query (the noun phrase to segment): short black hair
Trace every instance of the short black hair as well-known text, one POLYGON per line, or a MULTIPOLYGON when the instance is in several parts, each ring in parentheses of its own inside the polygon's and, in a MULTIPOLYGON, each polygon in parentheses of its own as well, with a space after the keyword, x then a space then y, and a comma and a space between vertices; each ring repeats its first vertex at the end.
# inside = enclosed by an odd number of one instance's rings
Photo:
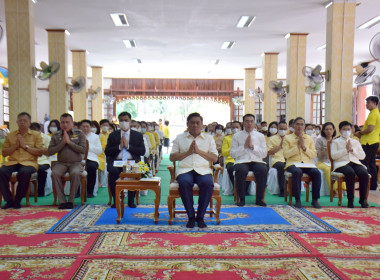
POLYGON ((190 118, 199 117, 201 120, 203 124, 203 119, 201 115, 199 113, 195 112, 190 114, 189 114, 187 118, 187 122, 188 122, 192 119, 190 118))
POLYGON ((128 116, 130 120, 131 118, 132 120, 131 114, 129 112, 123 111, 125 112, 121 112, 118 116, 118 119, 120 119, 120 117, 124 116, 128 116))
POLYGON ((57 129, 58 132, 60 129, 60 122, 56 119, 52 120, 51 120, 48 126, 48 129, 49 133, 53 133, 50 131, 51 124, 54 123, 56 125, 57 129))
POLYGON ((169 121, 167 120, 165 120, 164 123, 167 127, 169 125, 169 121))
POLYGON ((249 114, 245 114, 243 117, 243 122, 244 122, 246 117, 253 117, 254 121, 255 120, 255 116, 253 114, 247 113, 249 114))
POLYGON ((79 126, 80 126, 84 123, 88 123, 90 126, 91 128, 91 121, 87 119, 82 120, 78 125, 79 126))
POLYGON ((224 130, 224 129, 223 125, 219 124, 215 126, 217 127, 214 129, 219 129, 224 130))
POLYGON ((379 98, 377 96, 373 95, 369 96, 364 100, 369 101, 371 101, 375 103, 377 106, 379 103, 379 98))
POLYGON ((92 126, 96 126, 95 127, 97 131, 96 130, 95 134, 100 134, 100 127, 99 123, 95 120, 92 120, 91 123, 92 126))
POLYGON ((290 119, 288 123, 289 126, 292 126, 294 122, 294 119, 290 119))
POLYGON ((17 115, 17 119, 21 116, 27 116, 30 122, 31 120, 31 115, 29 113, 25 112, 22 112, 17 115))
POLYGON ((231 125, 234 123, 240 124, 239 125, 241 129, 241 123, 240 122, 235 120, 236 121, 233 121, 231 125))
POLYGON ((30 129, 33 130, 41 131, 41 125, 39 123, 35 122, 33 122, 32 124, 31 122, 30 129))
POLYGON ((71 118, 72 122, 73 120, 73 119, 72 115, 68 113, 65 113, 61 115, 60 118, 67 118, 67 117, 71 118))
POLYGON ((334 124, 331 122, 327 122, 323 124, 321 132, 321 136, 325 138, 326 138, 326 135, 324 131, 327 126, 330 125, 333 127, 334 131, 333 136, 332 134, 333 139, 336 135, 336 130, 334 124))
POLYGON ((263 124, 267 124, 267 121, 263 121, 259 124, 262 126, 263 124))
POLYGON ((306 128, 306 127, 310 126, 314 126, 314 125, 310 123, 306 123, 308 124, 305 124, 305 130, 306 128))
POLYGON ((285 120, 281 120, 278 124, 278 125, 282 124, 286 124, 287 126, 287 122, 285 120))
POLYGON ((304 124, 305 122, 304 118, 300 117, 296 117, 298 118, 294 119, 293 124, 297 122, 299 120, 303 120, 304 124))
POLYGON ((343 126, 347 126, 348 124, 352 129, 352 124, 350 122, 346 121, 343 121, 339 123, 339 130, 342 129, 343 126))
POLYGON ((361 131, 361 130, 358 125, 355 124, 354 127, 355 128, 355 132, 357 132, 361 131))
POLYGON ((102 121, 101 119, 99 123, 100 125, 100 126, 104 124, 105 123, 111 124, 109 123, 111 122, 107 119, 102 119, 102 121))

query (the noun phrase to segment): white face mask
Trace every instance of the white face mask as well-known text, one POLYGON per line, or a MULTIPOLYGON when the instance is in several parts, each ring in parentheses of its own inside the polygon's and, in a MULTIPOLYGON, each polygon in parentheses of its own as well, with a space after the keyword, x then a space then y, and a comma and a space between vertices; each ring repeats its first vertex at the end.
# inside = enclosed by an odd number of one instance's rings
POLYGON ((145 133, 146 132, 146 128, 141 128, 141 133, 145 133))
POLYGON ((269 130, 270 134, 274 135, 275 134, 276 134, 278 130, 276 129, 278 128, 270 128, 269 130))
POLYGON ((120 127, 121 130, 126 131, 129 129, 130 125, 128 121, 123 121, 119 123, 120 127))
POLYGON ((159 126, 155 126, 155 130, 158 131, 159 130, 159 126))
POLYGON ((137 131, 141 133, 141 127, 135 129, 137 130, 137 131))
POLYGON ((320 130, 315 130, 315 134, 318 135, 320 134, 320 130))
POLYGON ((53 133, 55 133, 57 131, 57 127, 50 127, 50 131, 53 133))
POLYGON ((222 130, 221 129, 217 129, 216 132, 216 134, 222 134, 222 130))
POLYGON ((267 131, 268 130, 267 126, 263 126, 262 129, 262 131, 267 131))
POLYGON ((108 132, 109 130, 107 126, 102 126, 101 129, 103 132, 108 132))
POLYGON ((234 128, 233 130, 232 128, 232 133, 235 134, 239 132, 240 130, 238 128, 234 128))
POLYGON ((228 135, 232 134, 232 132, 231 128, 227 128, 226 131, 227 136, 228 135))
POLYGON ((96 133, 97 132, 97 128, 93 127, 91 128, 91 132, 96 133))
POLYGON ((342 137, 347 139, 348 138, 351 136, 351 131, 344 130, 344 132, 343 130, 341 134, 342 136, 342 137))
POLYGON ((313 130, 306 130, 305 132, 306 134, 311 136, 313 134, 313 130))
POLYGON ((289 131, 294 132, 294 128, 292 126, 291 128, 290 126, 289 131))
POLYGON ((152 131, 152 126, 147 126, 147 131, 152 131))
POLYGON ((137 128, 136 127, 132 127, 131 130, 136 131, 137 131, 137 128))
POLYGON ((280 136, 285 136, 287 132, 287 130, 279 130, 278 133, 280 136))

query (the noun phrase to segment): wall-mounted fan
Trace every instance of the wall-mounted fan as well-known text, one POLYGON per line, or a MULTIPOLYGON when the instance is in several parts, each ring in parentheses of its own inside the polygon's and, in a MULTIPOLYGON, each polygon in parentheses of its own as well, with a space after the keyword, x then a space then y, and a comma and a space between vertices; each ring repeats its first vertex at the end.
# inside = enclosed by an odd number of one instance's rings
POLYGON ((373 94, 379 97, 380 99, 380 76, 376 75, 375 74, 372 78, 372 86, 373 94))
POLYGON ((49 65, 42 61, 40 64, 40 67, 42 68, 32 67, 32 76, 35 77, 36 77, 37 73, 39 73, 37 77, 41 80, 45 80, 49 79, 60 70, 60 64, 56 62, 53 62, 49 64, 49 65))
POLYGON ((233 104, 239 107, 241 107, 245 104, 244 103, 243 97, 239 96, 241 97, 236 97, 232 98, 232 100, 233 104))
POLYGON ((372 56, 375 60, 380 61, 380 33, 377 33, 371 40, 369 47, 370 52, 372 56))
POLYGON ((87 92, 87 96, 88 98, 93 100, 94 99, 98 96, 99 93, 100 95, 101 89, 100 87, 99 87, 94 90, 93 91, 92 86, 87 92))
POLYGON ((323 75, 321 71, 322 67, 318 65, 314 68, 307 66, 303 67, 302 72, 305 78, 306 86, 306 93, 319 93, 323 85, 324 79, 323 75))
POLYGON ((355 82, 357 84, 361 84, 366 82, 368 78, 372 76, 375 72, 376 71, 376 67, 372 65, 369 65, 370 62, 374 62, 372 61, 368 62, 365 62, 358 65, 353 68, 355 68, 355 72, 354 75, 357 75, 355 82))
POLYGON ((108 105, 112 105, 116 100, 116 97, 115 97, 111 95, 107 95, 105 96, 104 97, 103 102, 108 105))
POLYGON ((80 91, 84 88, 85 84, 85 78, 83 76, 79 76, 74 79, 72 79, 71 84, 67 84, 67 90, 73 89, 71 90, 75 93, 81 92, 80 91))
POLYGON ((264 100, 264 94, 261 90, 259 86, 258 89, 252 90, 253 89, 248 89, 249 91, 249 96, 253 98, 259 98, 262 103, 264 100))
POLYGON ((281 102, 285 100, 287 94, 288 88, 287 86, 283 86, 283 82, 281 81, 270 81, 269 84, 269 88, 277 95, 281 102))

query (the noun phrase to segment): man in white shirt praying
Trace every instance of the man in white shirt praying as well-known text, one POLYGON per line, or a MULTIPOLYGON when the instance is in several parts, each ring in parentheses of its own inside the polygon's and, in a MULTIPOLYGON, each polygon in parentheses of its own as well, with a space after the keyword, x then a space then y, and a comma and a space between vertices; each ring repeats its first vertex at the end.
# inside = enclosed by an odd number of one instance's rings
POLYGON ((255 123, 255 117, 251 114, 247 114, 243 116, 243 122, 244 130, 233 135, 230 152, 231 157, 235 158, 235 164, 234 166, 236 185, 239 198, 238 206, 245 206, 245 196, 250 183, 245 180, 249 171, 253 171, 254 175, 256 178, 256 205, 263 206, 267 206, 264 200, 264 196, 267 178, 267 169, 263 160, 267 155, 267 150, 265 138, 263 134, 256 131, 254 131, 255 123))
POLYGON ((172 150, 170 156, 170 161, 178 161, 178 165, 176 177, 179 185, 179 192, 188 216, 187 228, 193 228, 196 221, 199 228, 203 228, 207 227, 203 219, 208 205, 212 196, 214 185, 212 175, 212 170, 210 166, 210 162, 216 162, 218 158, 218 154, 215 142, 212 136, 202 132, 203 124, 203 117, 198 113, 192 113, 187 118, 187 123, 188 131, 177 136, 173 143, 172 150), (199 188, 199 196, 197 214, 197 218, 195 215, 193 197, 193 187, 196 183, 199 188))

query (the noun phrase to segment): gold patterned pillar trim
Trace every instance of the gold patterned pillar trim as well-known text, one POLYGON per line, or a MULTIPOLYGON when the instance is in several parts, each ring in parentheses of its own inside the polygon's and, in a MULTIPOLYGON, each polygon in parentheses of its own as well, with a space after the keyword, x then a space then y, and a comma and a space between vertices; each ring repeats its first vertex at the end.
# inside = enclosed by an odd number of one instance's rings
POLYGON ((17 115, 21 112, 28 112, 32 117, 32 121, 37 121, 36 100, 36 81, 32 74, 32 68, 35 64, 34 14, 34 9, 32 1, 28 0, 5 0, 5 10, 7 37, 7 49, 8 61, 9 83, 10 127, 11 131, 17 128, 17 115))
POLYGON ((92 119, 98 121, 98 122, 102 119, 104 118, 103 97, 104 97, 103 82, 103 67, 99 66, 91 66, 92 70, 92 90, 96 90, 99 86, 101 90, 100 92, 96 98, 92 100, 92 119))
POLYGON ((289 88, 289 91, 286 98, 286 119, 288 120, 293 119, 299 116, 305 117, 305 79, 302 73, 302 69, 306 64, 306 45, 307 33, 289 33, 287 37, 287 84, 289 88))
POLYGON ((255 98, 249 96, 249 89, 254 90, 255 88, 256 68, 245 68, 244 90, 244 101, 245 99, 244 106, 244 114, 248 114, 249 113, 254 115, 255 113, 255 98))
POLYGON ((68 59, 66 31, 65 29, 45 29, 48 33, 49 61, 49 63, 56 62, 60 63, 60 69, 55 75, 50 78, 49 83, 49 102, 50 120, 59 119, 62 114, 68 112, 68 99, 67 86, 66 88, 68 77, 68 59))
POLYGON ((353 117, 352 112, 353 64, 354 39, 355 31, 355 15, 356 5, 355 1, 345 1, 343 2, 334 2, 327 10, 326 41, 326 70, 330 70, 330 79, 326 83, 326 94, 325 121, 330 121, 337 125, 341 121, 346 120, 351 122, 353 117))
POLYGON ((263 108, 264 112, 264 116, 263 121, 271 122, 277 120, 277 95, 269 89, 269 82, 272 80, 277 81, 278 61, 278 57, 279 53, 264 53, 263 60, 263 78, 264 104, 263 108))
POLYGON ((81 91, 73 94, 73 101, 74 121, 80 121, 84 119, 88 119, 88 112, 87 89, 87 73, 86 54, 86 50, 71 50, 72 54, 73 75, 73 79, 83 76, 85 81, 85 85, 81 91))

